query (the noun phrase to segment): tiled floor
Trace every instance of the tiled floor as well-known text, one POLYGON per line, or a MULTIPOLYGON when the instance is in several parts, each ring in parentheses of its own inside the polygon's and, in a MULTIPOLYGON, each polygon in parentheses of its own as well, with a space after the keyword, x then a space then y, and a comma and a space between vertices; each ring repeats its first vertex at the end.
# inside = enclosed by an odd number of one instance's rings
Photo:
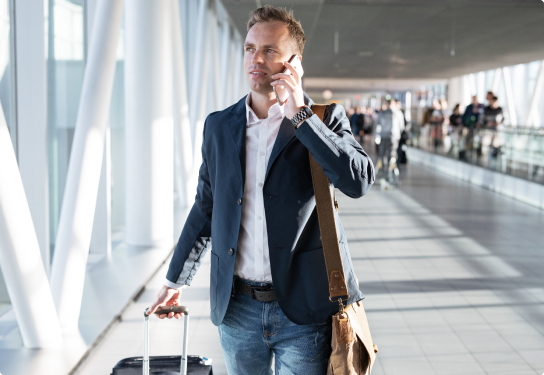
MULTIPOLYGON (((365 303, 374 339, 380 350, 373 375, 439 375, 531 375, 544 373, 544 235, 544 211, 412 164, 403 172, 402 185, 399 189, 382 190, 376 185, 365 198, 354 200, 339 195, 341 217, 348 236, 354 265, 362 290, 366 296, 365 303)), ((142 355, 142 312, 152 299, 165 273, 163 269, 150 283, 147 290, 129 310, 123 320, 106 338, 78 374, 90 375, 109 374, 115 362, 124 357, 142 355)), ((189 352, 213 357, 214 375, 226 374, 216 329, 209 320, 208 284, 209 262, 198 273, 191 287, 184 292, 183 299, 191 309, 189 352)), ((151 353, 156 355, 179 353, 181 349, 181 321, 155 321, 152 325, 151 353)))

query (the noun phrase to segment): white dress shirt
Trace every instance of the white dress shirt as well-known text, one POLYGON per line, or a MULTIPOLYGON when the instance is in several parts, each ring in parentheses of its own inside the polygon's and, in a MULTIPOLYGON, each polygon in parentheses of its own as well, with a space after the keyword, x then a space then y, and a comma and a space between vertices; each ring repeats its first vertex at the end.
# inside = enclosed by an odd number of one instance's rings
POLYGON ((246 135, 245 144, 246 150, 245 183, 242 204, 242 212, 234 274, 242 278, 257 281, 272 282, 268 241, 263 191, 264 180, 269 160, 279 129, 284 117, 283 107, 276 103, 268 109, 268 117, 264 119, 259 119, 251 108, 251 93, 246 98, 246 135))
MULTIPOLYGON (((246 135, 245 144, 246 150, 245 183, 242 201, 242 210, 234 274, 245 279, 264 282, 272 282, 268 241, 264 203, 263 189, 266 172, 269 160, 279 129, 284 117, 284 108, 277 103, 270 107, 267 119, 259 119, 251 108, 251 93, 246 97, 246 135)), ((179 288, 184 289, 186 285, 173 283, 165 278, 165 285, 171 288, 179 288)))

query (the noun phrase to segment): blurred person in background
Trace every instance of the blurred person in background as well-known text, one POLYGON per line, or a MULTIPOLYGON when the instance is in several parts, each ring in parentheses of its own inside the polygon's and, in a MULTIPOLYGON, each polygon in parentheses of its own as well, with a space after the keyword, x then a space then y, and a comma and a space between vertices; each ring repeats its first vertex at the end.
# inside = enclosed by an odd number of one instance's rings
POLYGON ((441 105, 437 99, 433 99, 432 106, 433 111, 432 111, 430 119, 431 131, 431 137, 434 149, 437 150, 439 146, 441 146, 443 142, 443 132, 444 116, 441 105))
POLYGON ((483 117, 483 123, 484 127, 489 128, 495 129, 498 125, 502 124, 504 120, 503 109, 499 106, 498 101, 498 96, 493 96, 489 101, 489 105, 484 108, 483 117))
POLYGON ((405 130, 406 126, 406 121, 405 116, 401 109, 401 102, 397 100, 392 98, 390 107, 396 117, 398 122, 403 124, 398 143, 396 150, 395 149, 397 155, 399 163, 406 163, 406 155, 403 149, 403 145, 405 145, 408 137, 405 130))
POLYGON ((385 105, 385 110, 382 110, 378 115, 375 122, 374 134, 378 148, 377 176, 385 174, 385 178, 389 179, 389 167, 391 157, 396 157, 396 153, 401 135, 401 134, 405 127, 404 122, 392 109, 392 102, 396 102, 393 100, 388 100, 385 105))
POLYGON ((350 121, 352 132, 356 140, 360 142, 362 141, 362 137, 364 133, 364 122, 365 120, 364 115, 362 112, 361 107, 356 107, 356 108, 355 112, 351 115, 350 120, 350 121))
POLYGON ((453 154, 456 145, 460 153, 461 151, 461 147, 465 144, 461 141, 462 135, 462 117, 460 113, 460 104, 456 104, 453 109, 452 113, 449 117, 448 134, 451 140, 451 146, 448 151, 448 154, 453 154))
POLYGON ((491 105, 492 102, 494 97, 495 97, 495 93, 494 95, 493 91, 488 91, 486 94, 486 99, 489 105, 491 105))
POLYGON ((372 134, 373 128, 374 128, 374 124, 375 116, 371 107, 367 107, 365 111, 364 112, 364 134, 372 134))
POLYGON ((460 104, 456 104, 449 118, 450 127, 452 128, 452 131, 456 131, 462 124, 462 117, 460 113, 460 104))
POLYGON ((467 127, 466 136, 466 149, 470 151, 475 149, 478 157, 481 155, 481 145, 480 138, 478 134, 478 130, 483 112, 483 105, 479 103, 476 94, 472 98, 472 103, 467 106, 463 115, 462 120, 463 126, 467 127))
POLYGON ((490 157, 495 160, 499 155, 503 144, 503 138, 495 131, 498 126, 502 124, 504 120, 503 109, 498 105, 498 96, 493 96, 489 101, 489 105, 484 108, 483 119, 483 126, 487 129, 493 130, 491 141, 491 150, 490 157))
POLYGON ((483 111, 483 105, 479 103, 476 94, 472 98, 472 103, 466 107, 465 111, 463 115, 462 120, 463 125, 470 129, 473 129, 477 127, 479 123, 480 117, 483 111))

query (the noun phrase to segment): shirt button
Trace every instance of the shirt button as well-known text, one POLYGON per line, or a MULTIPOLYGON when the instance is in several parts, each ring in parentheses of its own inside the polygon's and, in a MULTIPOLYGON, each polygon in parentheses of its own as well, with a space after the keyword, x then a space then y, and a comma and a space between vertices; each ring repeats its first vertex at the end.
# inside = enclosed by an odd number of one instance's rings
POLYGON ((238 205, 241 205, 242 203, 242 199, 238 199, 238 205))
POLYGON ((262 249, 260 248, 257 249, 258 253, 262 253, 262 249))
POLYGON ((258 216, 257 219, 260 220, 263 218, 260 216, 258 216))
POLYGON ((263 185, 264 184, 260 183, 259 182, 258 187, 263 187, 263 185))
POLYGON ((234 250, 235 249, 231 248, 228 250, 228 254, 232 256, 234 254, 234 250))
POLYGON ((264 152, 260 152, 260 155, 263 156, 266 154, 264 152))

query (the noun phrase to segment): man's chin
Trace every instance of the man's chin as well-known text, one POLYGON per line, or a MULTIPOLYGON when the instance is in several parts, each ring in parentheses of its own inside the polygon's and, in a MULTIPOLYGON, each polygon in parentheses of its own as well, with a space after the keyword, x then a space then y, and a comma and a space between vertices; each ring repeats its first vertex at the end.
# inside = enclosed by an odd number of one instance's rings
POLYGON ((250 87, 251 91, 261 95, 268 95, 273 92, 273 90, 272 85, 271 87, 269 83, 265 84, 258 84, 250 85, 250 87))

